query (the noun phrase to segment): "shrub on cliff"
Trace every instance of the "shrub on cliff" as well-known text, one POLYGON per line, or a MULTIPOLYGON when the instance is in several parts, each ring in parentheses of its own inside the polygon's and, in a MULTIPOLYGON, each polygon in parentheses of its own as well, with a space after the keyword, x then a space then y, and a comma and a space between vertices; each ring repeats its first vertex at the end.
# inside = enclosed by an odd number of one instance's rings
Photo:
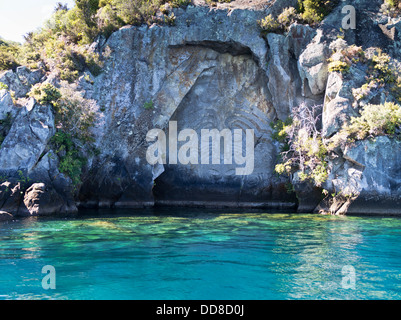
POLYGON ((276 173, 290 175, 296 172, 301 181, 309 181, 315 186, 320 187, 326 180, 328 176, 327 165, 325 158, 327 155, 327 150, 322 140, 321 133, 318 129, 317 125, 318 121, 317 110, 320 107, 309 107, 303 104, 292 109, 292 119, 284 123, 280 121, 273 125, 273 138, 279 141, 283 146, 280 153, 281 158, 281 162, 275 166, 276 173))
POLYGON ((338 48, 337 48, 333 54, 328 60, 330 62, 328 68, 329 72, 337 72, 344 73, 348 72, 353 64, 363 63, 367 63, 367 59, 365 53, 362 48, 355 45, 348 46, 345 41, 341 40, 345 43, 338 48))
POLYGON ((34 85, 29 93, 29 96, 33 97, 41 104, 50 104, 54 107, 56 127, 61 130, 67 132, 84 143, 90 144, 93 140, 92 134, 90 130, 95 123, 97 107, 95 100, 84 99, 82 92, 77 91, 77 85, 62 81, 59 89, 48 83, 41 83, 34 85))
POLYGON ((381 11, 386 15, 393 17, 398 17, 401 11, 401 1, 399 0, 384 0, 384 2, 381 7, 381 11))
POLYGON ((400 133, 401 119, 401 109, 399 105, 391 102, 387 102, 379 105, 369 104, 364 106, 360 113, 360 116, 351 118, 350 123, 343 128, 341 134, 347 137, 347 141, 350 142, 357 140, 361 140, 378 136, 387 135, 393 135, 400 133))
POLYGON ((263 31, 270 32, 277 32, 279 29, 280 31, 280 25, 277 21, 273 16, 271 13, 264 18, 262 19, 257 21, 258 24, 263 31))
POLYGON ((289 26, 293 23, 299 20, 300 16, 297 13, 296 9, 293 7, 288 7, 283 10, 281 14, 278 15, 277 19, 271 14, 262 19, 257 21, 261 29, 266 32, 270 32, 281 33, 288 30, 289 26))
POLYGON ((0 71, 5 70, 12 69, 16 69, 19 65, 18 60, 18 56, 20 48, 20 46, 16 43, 11 42, 3 40, 0 37, 0 71))
POLYGON ((400 8, 401 6, 401 1, 399 0, 385 0, 384 2, 391 6, 391 7, 400 8))
POLYGON ((72 181, 74 186, 78 186, 81 182, 81 177, 82 169, 86 162, 86 160, 81 154, 79 148, 75 142, 73 136, 69 133, 60 130, 56 132, 56 133, 51 140, 51 144, 57 155, 59 155, 59 166, 58 168, 60 172, 65 174, 70 177, 72 181))
POLYGON ((283 10, 281 14, 280 13, 277 20, 281 27, 287 29, 290 25, 298 20, 299 20, 299 15, 297 14, 297 10, 293 7, 288 7, 283 10))
POLYGON ((313 25, 323 20, 323 18, 327 15, 337 6, 340 1, 338 0, 331 1, 321 0, 298 0, 299 11, 303 20, 308 23, 313 25))
POLYGON ((57 101, 61 96, 61 95, 60 91, 51 84, 49 83, 39 83, 34 86, 33 86, 31 90, 28 94, 31 97, 35 98, 37 102, 43 105, 50 104, 55 105, 57 101))
POLYGON ((329 63, 328 67, 328 71, 331 72, 335 72, 344 73, 349 71, 350 66, 345 62, 338 60, 337 61, 333 61, 329 63))
POLYGON ((284 9, 276 18, 271 14, 270 14, 261 20, 257 21, 262 30, 266 32, 271 32, 280 33, 288 30, 290 25, 295 22, 305 22, 309 24, 314 25, 323 20, 324 17, 332 11, 335 6, 339 3, 339 0, 333 1, 307 0, 298 0, 298 9, 292 7, 288 7, 284 9))
POLYGON ((216 6, 218 2, 219 3, 229 3, 233 1, 234 0, 205 0, 206 3, 212 6, 216 6))
POLYGON ((369 95, 372 91, 376 91, 381 88, 389 93, 399 102, 401 102, 401 73, 399 63, 381 50, 379 47, 364 53, 364 58, 361 60, 365 65, 367 75, 366 78, 366 82, 359 88, 352 89, 356 105, 362 100, 369 97, 369 95))
POLYGON ((81 175, 82 169, 86 162, 86 155, 96 153, 96 151, 93 145, 94 138, 91 130, 97 119, 97 106, 94 100, 85 99, 77 89, 76 84, 70 84, 63 80, 59 90, 61 95, 54 104, 55 115, 55 119, 57 131, 51 142, 52 146, 59 158, 59 168, 60 172, 64 173, 70 177, 75 185, 81 184, 81 175))
POLYGON ((95 100, 86 99, 83 97, 81 92, 77 91, 76 85, 65 82, 61 82, 60 93, 62 94, 55 104, 55 108, 56 114, 55 119, 57 128, 69 133, 80 140, 83 144, 90 144, 93 140, 93 136, 90 129, 95 125, 97 106, 95 100))

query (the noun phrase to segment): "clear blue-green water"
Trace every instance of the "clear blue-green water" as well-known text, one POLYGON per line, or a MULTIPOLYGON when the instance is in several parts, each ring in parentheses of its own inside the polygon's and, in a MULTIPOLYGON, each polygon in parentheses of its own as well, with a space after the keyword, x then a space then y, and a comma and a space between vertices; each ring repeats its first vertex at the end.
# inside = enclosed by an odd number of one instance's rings
POLYGON ((233 214, 199 212, 188 209, 184 212, 169 211, 160 213, 141 211, 125 212, 118 216, 114 215, 82 216, 75 218, 44 219, 30 218, 0 224, 0 299, 225 299, 401 299, 401 219, 392 217, 338 217, 314 215, 249 213, 233 214), (56 271, 56 289, 42 289, 42 267, 46 265, 53 265, 56 271), (355 290, 344 284, 343 266, 352 266, 355 271, 355 290))

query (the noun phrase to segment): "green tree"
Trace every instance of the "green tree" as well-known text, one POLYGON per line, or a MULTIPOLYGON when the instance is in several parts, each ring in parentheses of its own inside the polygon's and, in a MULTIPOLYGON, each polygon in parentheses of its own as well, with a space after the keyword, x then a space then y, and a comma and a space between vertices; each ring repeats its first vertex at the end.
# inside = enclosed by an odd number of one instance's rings
POLYGON ((0 70, 16 69, 19 65, 17 58, 19 54, 20 49, 20 45, 14 42, 6 41, 0 38, 0 70))

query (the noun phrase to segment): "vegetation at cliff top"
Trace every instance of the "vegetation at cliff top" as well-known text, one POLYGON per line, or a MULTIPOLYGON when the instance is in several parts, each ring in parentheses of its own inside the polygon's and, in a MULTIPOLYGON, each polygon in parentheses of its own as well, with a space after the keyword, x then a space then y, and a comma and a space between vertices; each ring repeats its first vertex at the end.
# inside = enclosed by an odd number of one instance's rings
POLYGON ((337 6, 340 1, 338 0, 333 1, 317 0, 298 0, 298 4, 297 8, 291 7, 286 8, 275 18, 271 13, 263 19, 258 21, 258 23, 262 30, 266 32, 272 32, 281 33, 287 31, 290 25, 295 22, 306 23, 311 25, 315 25, 323 20, 323 18, 327 15, 337 6))
POLYGON ((99 36, 109 37, 112 32, 125 25, 136 25, 156 23, 174 25, 175 16, 170 12, 172 7, 186 6, 190 0, 75 0, 75 6, 70 9, 66 5, 58 4, 53 15, 42 28, 37 31, 27 33, 24 37, 26 41, 22 45, 0 39, 0 70, 14 69, 20 65, 25 65, 32 69, 36 69, 44 65, 47 70, 58 70, 61 79, 71 82, 75 81, 81 72, 87 69, 95 76, 101 72, 102 64, 101 57, 89 46, 99 36))
MULTIPOLYGON (((31 88, 28 96, 33 97, 41 104, 50 104, 54 107, 57 131, 49 146, 55 150, 60 160, 59 170, 69 176, 75 185, 79 184, 81 171, 88 153, 96 152, 92 144, 93 137, 90 129, 96 121, 96 103, 83 97, 75 82, 82 75, 88 76, 87 70, 96 77, 101 71, 103 66, 103 57, 92 48, 92 43, 101 36, 107 38, 114 31, 125 25, 136 25, 157 23, 171 25, 175 23, 175 17, 171 10, 174 7, 186 6, 190 0, 75 0, 75 6, 70 9, 65 5, 59 3, 56 7, 52 17, 37 31, 26 33, 24 45, 0 39, 0 70, 16 69, 19 65, 25 65, 31 69, 39 68, 57 73, 58 78, 62 80, 58 88, 49 83, 38 83, 31 88)), ((107 47, 103 54, 107 55, 107 47)))
POLYGON ((16 68, 18 65, 17 58, 19 51, 19 44, 10 41, 6 41, 0 38, 0 70, 4 70, 16 68))
POLYGON ((55 105, 57 100, 61 97, 61 95, 60 91, 51 84, 49 83, 39 83, 32 87, 32 88, 28 95, 36 99, 36 101, 43 105, 52 104, 53 106, 55 105))

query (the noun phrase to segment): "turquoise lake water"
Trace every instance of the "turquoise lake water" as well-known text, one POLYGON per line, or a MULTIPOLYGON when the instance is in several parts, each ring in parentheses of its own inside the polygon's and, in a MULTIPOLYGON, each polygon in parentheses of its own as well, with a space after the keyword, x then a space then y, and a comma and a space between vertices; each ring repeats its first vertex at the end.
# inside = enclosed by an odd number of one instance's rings
POLYGON ((401 299, 401 219, 393 217, 339 217, 296 214, 234 213, 168 209, 161 211, 121 211, 113 214, 88 215, 71 218, 44 219, 30 218, 0 224, 0 299, 229 299, 401 299), (56 271, 56 289, 42 289, 42 267, 46 265, 53 265, 56 271), (355 269, 355 289, 343 284, 349 273, 341 274, 345 265, 355 269))

